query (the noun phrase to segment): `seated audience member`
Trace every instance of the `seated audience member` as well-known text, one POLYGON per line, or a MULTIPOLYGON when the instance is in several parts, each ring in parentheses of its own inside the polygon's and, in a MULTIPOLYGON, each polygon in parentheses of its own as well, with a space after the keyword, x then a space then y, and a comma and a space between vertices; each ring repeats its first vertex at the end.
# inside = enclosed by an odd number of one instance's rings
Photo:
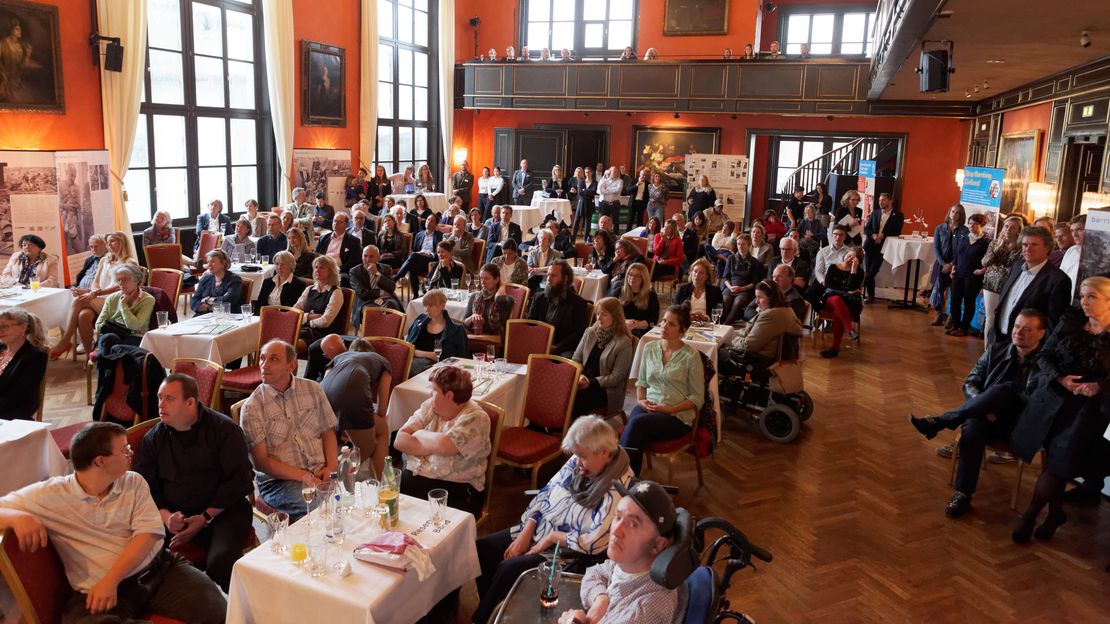
POLYGON ((285 211, 280 215, 282 230, 282 232, 287 232, 295 227, 299 227, 299 225, 296 221, 294 212, 285 211))
POLYGON ((658 298, 651 285, 650 278, 647 267, 643 264, 635 263, 628 268, 619 298, 623 308, 626 324, 633 335, 639 338, 648 332, 659 321, 659 303, 658 298))
POLYGON ((0 420, 33 420, 39 408, 38 402, 41 386, 47 382, 46 375, 48 360, 45 329, 41 320, 35 315, 13 306, 0 312, 0 367, 0 420))
POLYGON ((161 421, 146 433, 135 459, 135 469, 147 482, 167 533, 167 546, 173 548, 192 542, 206 549, 205 573, 226 592, 229 588, 232 566, 242 555, 251 529, 252 509, 247 496, 253 493, 253 474, 243 430, 226 416, 200 404, 196 379, 182 374, 170 374, 158 388, 158 414, 161 421))
POLYGON ((494 223, 500 222, 501 208, 502 208, 500 204, 493 204, 490 210, 490 214, 484 221, 484 225, 486 229, 488 238, 488 232, 494 223))
POLYGON ((682 227, 681 233, 684 255, 687 267, 692 265, 699 255, 702 247, 702 242, 698 231, 698 227, 696 221, 690 221, 685 223, 682 227))
POLYGON ((607 231, 616 238, 615 224, 611 215, 601 215, 598 219, 598 231, 607 231))
POLYGON ((434 214, 423 220, 425 229, 415 234, 413 238, 410 254, 397 271, 397 281, 408 279, 413 292, 420 292, 420 278, 427 275, 430 266, 436 259, 436 253, 437 245, 442 241, 443 233, 439 231, 434 214))
POLYGON ((705 386, 704 369, 699 352, 684 342, 683 338, 691 323, 688 307, 672 305, 663 316, 662 339, 648 343, 644 348, 636 388, 636 405, 631 412, 621 438, 621 446, 628 450, 633 471, 639 474, 644 450, 648 443, 657 440, 673 440, 689 433, 705 400, 705 386))
POLYGON ((669 495, 660 485, 651 481, 638 481, 627 487, 617 482, 614 486, 622 495, 610 527, 610 539, 607 550, 608 560, 589 568, 582 579, 580 594, 584 610, 568 610, 559 618, 559 624, 612 624, 650 621, 661 624, 678 624, 684 620, 689 589, 684 584, 675 589, 667 589, 653 580, 650 571, 657 556, 673 543, 677 513, 669 495))
POLYGON ((242 303, 242 282, 241 277, 230 270, 230 260, 227 254, 221 250, 213 250, 206 255, 208 271, 200 278, 190 301, 190 306, 196 315, 205 314, 211 312, 215 303, 230 303, 233 310, 242 303))
POLYGON ((176 231, 172 226, 172 221, 168 211, 164 210, 156 210, 151 221, 151 226, 145 229, 142 234, 142 243, 144 247, 157 244, 171 244, 177 242, 176 235, 176 231))
POLYGON ((51 359, 57 359, 69 349, 75 334, 79 336, 78 352, 90 353, 93 343, 94 324, 104 304, 106 296, 119 290, 119 286, 116 282, 115 269, 124 264, 138 265, 130 247, 127 235, 122 232, 115 231, 106 235, 108 250, 98 263, 97 271, 87 291, 74 290, 75 297, 71 304, 67 326, 63 334, 50 354, 51 359))
POLYGON ((701 213, 704 217, 708 234, 712 234, 721 230, 724 223, 728 218, 724 211, 724 205, 722 199, 715 199, 711 207, 704 208, 701 213))
POLYGON ((484 222, 482 218, 482 211, 477 208, 473 208, 468 212, 469 220, 466 225, 466 232, 472 235, 475 240, 486 240, 488 233, 488 227, 484 222))
POLYGON ((610 276, 610 282, 608 296, 619 297, 623 289, 626 274, 630 266, 634 264, 642 264, 646 266, 647 261, 634 244, 626 238, 616 238, 613 260, 606 266, 597 267, 610 276))
POLYGON ((779 243, 780 256, 776 257, 770 266, 771 273, 780 266, 788 266, 793 274, 793 285, 799 289, 804 289, 808 283, 811 272, 811 266, 807 259, 801 255, 799 242, 790 237, 783 237, 779 243))
POLYGON ((395 283, 392 277, 392 270, 390 266, 381 261, 381 256, 377 247, 373 245, 366 245, 362 252, 362 262, 353 268, 350 273, 351 287, 355 295, 351 318, 352 327, 357 328, 361 326, 363 311, 366 307, 382 307, 404 311, 395 293, 395 283))
POLYGON ((462 277, 465 271, 463 264, 454 259, 454 241, 444 240, 437 245, 437 261, 429 267, 431 273, 422 286, 425 291, 434 288, 456 289, 460 287, 462 277))
POLYGON ((502 253, 502 246, 509 240, 513 240, 519 246, 522 242, 522 232, 519 225, 511 221, 513 210, 512 205, 503 205, 501 211, 501 220, 492 224, 488 230, 486 262, 490 262, 493 258, 502 253))
POLYGON ((767 242, 771 244, 773 249, 776 244, 784 237, 787 229, 783 221, 779 219, 778 213, 772 208, 767 208, 764 213, 762 224, 765 230, 767 242))
POLYGON ((244 202, 245 213, 239 216, 239 220, 245 220, 251 228, 251 235, 255 237, 260 237, 265 233, 266 227, 266 217, 258 213, 258 202, 254 199, 249 199, 244 202))
POLYGON ((578 345, 589 322, 587 308, 589 303, 573 291, 573 270, 566 261, 561 260, 550 266, 546 287, 537 292, 532 301, 526 318, 547 323, 554 327, 553 340, 549 353, 570 359, 578 345))
POLYGON ((74 297, 78 297, 88 292, 92 287, 100 261, 106 256, 108 250, 105 238, 99 234, 92 234, 88 240, 89 254, 85 259, 75 278, 70 290, 74 297))
POLYGON ((855 340, 859 334, 853 330, 853 321, 859 319, 863 308, 862 291, 864 276, 860 266, 862 262, 862 250, 857 246, 848 247, 843 261, 829 266, 826 273, 822 291, 817 299, 813 302, 815 309, 832 318, 833 342, 832 347, 819 353, 824 358, 837 358, 844 333, 848 331, 850 339, 855 340))
POLYGON ((59 271, 59 261, 57 257, 45 252, 46 244, 42 238, 34 234, 25 234, 20 238, 19 243, 20 252, 12 255, 2 275, 24 286, 29 286, 31 281, 38 281, 41 287, 56 288, 63 286, 59 271))
POLYGON ((335 432, 338 422, 323 390, 317 382, 295 376, 298 363, 294 346, 275 339, 263 346, 260 355, 261 382, 242 406, 241 422, 255 470, 255 479, 259 497, 274 509, 288 513, 292 522, 304 516, 308 510, 301 492, 305 484, 316 485, 328 479, 329 474, 338 470, 337 440, 335 432))
POLYGON ((325 255, 333 259, 338 266, 342 281, 349 283, 349 272, 360 263, 362 245, 359 240, 349 233, 350 215, 347 211, 339 211, 332 219, 333 230, 319 238, 316 245, 315 252, 320 255, 325 255))
POLYGON ((335 213, 335 208, 326 202, 326 193, 322 191, 318 191, 315 196, 316 202, 311 215, 309 224, 314 233, 319 234, 324 230, 328 230, 332 229, 332 223, 335 213))
POLYGON ((352 219, 348 233, 359 241, 359 249, 369 244, 374 244, 376 240, 375 224, 374 220, 368 218, 369 205, 367 200, 363 200, 354 206, 351 213, 352 219))
POLYGON ((322 339, 321 348, 331 363, 320 384, 338 420, 338 433, 347 435, 353 442, 364 460, 371 459, 375 474, 381 474, 388 451, 389 429, 385 417, 385 407, 389 404, 392 370, 388 360, 374 351, 371 342, 365 338, 354 338, 348 347, 340 336, 332 334, 322 339))
POLYGON ((571 359, 583 366, 572 414, 576 418, 589 413, 615 414, 623 411, 626 384, 629 377, 633 353, 633 337, 626 324, 619 299, 606 297, 596 303, 595 323, 586 329, 571 359))
POLYGON ((848 235, 848 231, 845 227, 837 225, 832 229, 831 238, 831 244, 820 249, 816 256, 813 268, 813 286, 821 290, 817 293, 823 292, 823 286, 829 266, 843 262, 849 248, 845 245, 848 235))
POLYGON ((1069 226, 1074 244, 1068 248, 1061 260, 1060 267, 1069 278, 1074 292, 1078 284, 1079 263, 1084 245, 1085 239, 1085 227, 1087 214, 1081 214, 1073 217, 1069 222, 1069 226))
POLYGON ((414 346, 414 354, 409 373, 410 378, 423 372, 439 361, 453 357, 468 358, 467 338, 465 328, 449 316, 446 311, 447 298, 441 289, 432 289, 423 296, 422 301, 425 311, 417 316, 408 329, 406 341, 414 346), (437 345, 440 350, 438 356, 436 352, 437 345))
POLYGON ((613 235, 608 232, 600 229, 592 238, 592 247, 589 255, 586 261, 585 267, 587 271, 598 270, 604 272, 611 267, 615 253, 615 247, 613 235))
POLYGON ((403 172, 398 172, 388 176, 392 186, 392 194, 399 195, 413 192, 415 181, 414 175, 415 168, 411 165, 407 165, 403 172))
POLYGON ((398 231, 396 219, 390 214, 382 218, 382 225, 377 237, 377 246, 381 254, 381 262, 388 265, 395 271, 401 267, 407 256, 407 250, 405 246, 404 236, 398 231))
POLYGON ((35 552, 49 541, 55 548, 73 591, 60 616, 62 622, 134 622, 149 612, 191 623, 214 624, 225 621, 227 604, 225 595, 216 584, 182 557, 163 549, 164 527, 144 477, 130 470, 132 454, 123 426, 106 422, 91 422, 72 439, 70 456, 75 472, 34 483, 0 498, 0 532, 12 528, 21 550, 35 552))
POLYGON ((273 305, 291 307, 295 305, 306 288, 306 284, 294 276, 295 261, 291 253, 283 250, 274 255, 272 261, 272 270, 260 283, 258 295, 253 304, 255 314, 259 314, 262 307, 273 305))
POLYGON ((99 336, 97 347, 99 353, 107 353, 115 344, 139 345, 142 337, 146 332, 155 306, 155 297, 141 289, 142 279, 142 271, 130 264, 122 264, 115 269, 116 281, 121 289, 107 297, 95 323, 95 331, 99 336))
POLYGON ((1071 282, 1064 272, 1048 263, 1048 256, 1052 242, 1050 233, 1042 227, 1028 226, 1021 231, 1021 252, 1023 260, 1014 264, 1001 291, 993 325, 994 337, 988 337, 988 344, 995 340, 1005 340, 1012 322, 1022 308, 1031 307, 1046 313, 1049 319, 1048 326, 1053 331, 1065 311, 1070 307, 1072 299, 1071 282))
POLYGON ((481 571, 477 586, 480 602, 473 616, 473 622, 485 624, 497 606, 507 595, 521 574, 545 560, 545 552, 559 543, 560 554, 601 556, 608 545, 610 525, 621 497, 613 483, 629 484, 633 477, 625 451, 619 447, 617 436, 611 427, 597 416, 585 416, 572 423, 562 442, 562 450, 569 458, 562 467, 534 497, 515 526, 478 538, 476 545, 481 571))
POLYGON ((230 258, 239 258, 240 262, 244 262, 249 261, 250 257, 256 252, 256 243, 250 239, 251 232, 249 223, 244 220, 240 219, 235 222, 234 229, 234 235, 225 236, 220 247, 230 258))
POLYGON ((690 267, 690 281, 677 289, 674 296, 673 303, 679 305, 689 302, 691 317, 693 321, 709 321, 713 311, 719 306, 723 308, 723 296, 716 284, 715 274, 708 260, 699 257, 690 267))
POLYGON ((281 217, 271 214, 267 220, 267 233, 258 240, 256 244, 256 251, 259 256, 268 256, 272 259, 279 251, 283 251, 287 249, 288 245, 286 234, 281 225, 281 217))
POLYGON ((754 299, 754 286, 764 277, 764 266, 751 255, 752 238, 747 233, 737 236, 737 252, 730 255, 726 262, 722 278, 722 293, 724 301, 725 324, 732 324, 741 319, 744 308, 754 299))
POLYGON ((548 273, 550 267, 562 258, 561 254, 552 247, 554 237, 550 230, 544 229, 537 234, 538 244, 529 251, 528 258, 528 275, 527 284, 532 292, 536 291, 548 273))
POLYGON ((443 214, 438 216, 439 225, 445 225, 449 226, 453 225, 455 217, 463 216, 462 203, 462 197, 454 197, 448 205, 447 209, 443 214))
POLYGON ((771 280, 763 280, 756 285, 755 296, 756 313, 749 324, 739 330, 733 340, 732 347, 764 365, 772 364, 777 360, 781 337, 787 334, 800 336, 802 332, 801 322, 777 284, 771 280))
POLYGON ((798 320, 804 325, 807 321, 807 303, 802 293, 796 286, 796 276, 789 265, 779 265, 772 271, 772 279, 786 300, 787 304, 793 311, 798 320))
POLYGON ((766 232, 763 226, 758 222, 754 222, 751 227, 750 234, 752 241, 751 255, 766 269, 772 262, 775 256, 775 248, 766 238, 766 232))
POLYGON ((221 199, 214 199, 208 205, 208 212, 198 216, 195 231, 195 238, 193 254, 197 255, 201 239, 201 233, 205 231, 213 232, 219 235, 228 235, 232 233, 230 216, 221 213, 223 207, 221 199))
POLYGON ((706 258, 715 263, 718 275, 723 274, 724 263, 727 262, 728 257, 732 255, 732 251, 736 246, 737 227, 736 223, 730 220, 726 220, 723 224, 721 229, 712 235, 711 241, 704 245, 704 253, 706 258))
MULTIPOLYGON (((413 209, 408 213, 410 217, 410 222, 418 224, 425 224, 428 218, 436 216, 429 206, 426 197, 419 191, 413 199, 413 209)), ((428 166, 422 165, 421 170, 428 166)))
POLYGON ((647 257, 654 257, 654 253, 652 247, 652 243, 656 235, 662 233, 662 222, 658 219, 653 217, 648 219, 648 222, 644 229, 641 230, 639 238, 647 238, 647 257))
POLYGON ((674 275, 677 281, 682 277, 682 268, 685 258, 681 238, 678 232, 678 227, 674 220, 667 220, 663 227, 663 231, 654 235, 651 246, 656 260, 654 268, 655 276, 661 277, 674 275))
POLYGON ((910 422, 921 433, 931 440, 941 430, 962 427, 952 497, 945 507, 947 517, 956 518, 968 511, 978 480, 985 447, 990 441, 1004 441, 1008 439, 1016 420, 1028 399, 1029 377, 1036 365, 1039 348, 1047 330, 1045 314, 1032 309, 1024 309, 1015 320, 1009 341, 995 344, 983 353, 965 379, 962 387, 966 401, 950 411, 935 417, 918 418, 910 414, 910 422))
POLYGON ((477 269, 474 253, 475 236, 467 230, 466 218, 459 214, 452 222, 452 229, 444 236, 443 241, 450 241, 453 245, 452 252, 454 260, 462 265, 467 274, 476 275, 477 269))
POLYGON ((307 345, 327 335, 339 333, 346 321, 340 314, 343 303, 343 294, 339 286, 339 274, 334 260, 328 256, 318 256, 313 263, 313 283, 303 291, 294 307, 304 312, 298 344, 298 350, 307 349, 307 345))
POLYGON ((797 230, 800 238, 809 241, 813 241, 818 249, 827 245, 827 227, 817 213, 817 209, 815 205, 811 203, 806 205, 802 219, 795 224, 793 229, 797 230))
POLYGON ((528 265, 526 260, 519 255, 517 241, 509 240, 502 247, 502 254, 492 260, 492 264, 498 267, 504 283, 510 283, 522 285, 526 285, 528 281, 528 265))
POLYGON ((507 322, 513 312, 514 301, 512 297, 506 294, 500 271, 495 264, 485 264, 480 271, 480 289, 470 296, 464 316, 464 325, 470 334, 502 336, 507 322))
POLYGON ((489 415, 471 398, 472 384, 469 374, 456 366, 443 366, 430 373, 431 395, 398 431, 394 444, 397 450, 405 454, 406 462, 401 479, 401 493, 426 501, 429 490, 440 488, 447 490, 449 505, 477 516, 483 507, 487 463, 491 451, 489 415))
POLYGON ((294 275, 301 279, 308 281, 312 278, 314 262, 319 255, 309 249, 309 245, 306 233, 299 227, 295 227, 286 232, 288 243, 288 251, 294 256, 295 262, 294 275))
POLYGON ((966 336, 971 330, 971 324, 976 312, 976 300, 982 286, 984 269, 982 265, 982 261, 991 240, 982 232, 987 220, 986 214, 976 213, 968 218, 968 235, 959 237, 956 241, 956 249, 951 274, 950 316, 952 329, 946 330, 946 334, 958 337, 966 336))

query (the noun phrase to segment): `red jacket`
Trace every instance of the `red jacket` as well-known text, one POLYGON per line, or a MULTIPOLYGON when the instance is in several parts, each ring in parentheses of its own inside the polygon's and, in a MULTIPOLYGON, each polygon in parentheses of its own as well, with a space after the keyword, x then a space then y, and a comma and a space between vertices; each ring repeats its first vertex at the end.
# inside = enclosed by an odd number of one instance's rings
POLYGON ((676 269, 680 267, 684 257, 681 237, 677 236, 667 241, 662 234, 654 234, 652 249, 656 262, 674 266, 676 269))

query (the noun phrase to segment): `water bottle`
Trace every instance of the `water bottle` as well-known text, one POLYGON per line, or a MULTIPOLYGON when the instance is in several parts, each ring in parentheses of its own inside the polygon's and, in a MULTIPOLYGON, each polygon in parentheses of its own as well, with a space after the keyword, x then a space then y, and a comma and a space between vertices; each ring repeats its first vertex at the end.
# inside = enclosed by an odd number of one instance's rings
POLYGON ((362 460, 360 452, 357 446, 352 446, 349 450, 349 460, 348 469, 344 478, 344 483, 345 487, 349 493, 354 493, 357 476, 361 466, 362 460))
POLYGON ((339 479, 339 472, 331 472, 329 475, 330 487, 326 488, 326 493, 324 498, 321 502, 323 509, 323 515, 325 530, 325 535, 329 543, 332 543, 335 538, 335 527, 338 525, 342 530, 342 525, 335 522, 335 518, 342 513, 339 503, 342 493, 342 484, 339 479))
POLYGON ((337 508, 338 512, 344 512, 350 509, 353 505, 353 497, 354 491, 352 474, 354 469, 357 469, 357 463, 352 468, 351 448, 345 446, 340 448, 340 455, 338 461, 338 466, 336 486, 337 508))

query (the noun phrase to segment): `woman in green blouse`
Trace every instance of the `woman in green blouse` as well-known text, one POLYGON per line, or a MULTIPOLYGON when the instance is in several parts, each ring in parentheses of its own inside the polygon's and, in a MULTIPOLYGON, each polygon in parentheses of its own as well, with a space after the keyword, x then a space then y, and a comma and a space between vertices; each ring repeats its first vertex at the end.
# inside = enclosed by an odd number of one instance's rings
POLYGON ((648 344, 644 347, 636 386, 637 404, 630 413, 627 425, 619 442, 628 452, 632 469, 639 476, 644 447, 650 442, 660 440, 673 440, 689 433, 705 400, 703 366, 699 353, 684 342, 683 338, 691 323, 688 304, 668 307, 662 322, 662 339, 648 344))
POLYGON ((155 304, 155 298, 141 289, 142 273, 140 269, 129 263, 123 263, 113 269, 116 282, 120 289, 107 297, 95 323, 95 329, 99 337, 97 348, 99 353, 105 353, 116 344, 127 344, 136 346, 140 344, 142 335, 146 332, 155 304))

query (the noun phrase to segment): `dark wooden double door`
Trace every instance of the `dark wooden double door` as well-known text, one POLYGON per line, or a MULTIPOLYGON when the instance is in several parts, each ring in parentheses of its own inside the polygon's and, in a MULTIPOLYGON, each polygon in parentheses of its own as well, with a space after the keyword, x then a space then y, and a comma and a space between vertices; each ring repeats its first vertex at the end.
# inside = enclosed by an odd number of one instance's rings
POLYGON ((571 177, 577 166, 594 168, 598 162, 608 164, 609 129, 605 127, 539 126, 531 129, 495 128, 494 163, 501 168, 504 175, 511 178, 512 172, 518 170, 521 159, 527 159, 537 185, 551 178, 551 170, 557 164, 561 166, 566 177, 571 177))

